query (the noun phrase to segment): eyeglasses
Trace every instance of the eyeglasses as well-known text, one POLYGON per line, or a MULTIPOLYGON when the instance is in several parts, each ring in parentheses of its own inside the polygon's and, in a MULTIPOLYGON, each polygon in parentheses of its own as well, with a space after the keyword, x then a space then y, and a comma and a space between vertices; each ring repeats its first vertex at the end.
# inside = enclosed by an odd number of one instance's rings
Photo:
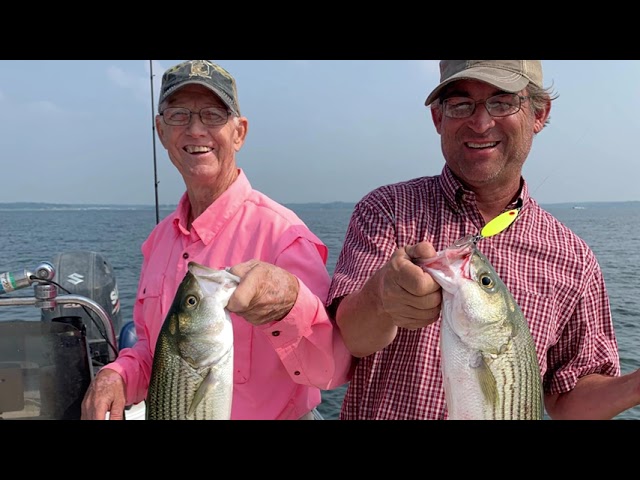
POLYGON ((178 107, 170 107, 161 112, 160 114, 166 124, 174 126, 184 126, 190 123, 192 114, 199 114, 201 120, 204 125, 213 126, 223 125, 227 122, 230 112, 224 108, 218 107, 209 107, 201 109, 199 112, 193 112, 186 108, 178 107))
POLYGON ((450 118, 461 119, 470 117, 475 111, 477 104, 484 104, 487 111, 492 117, 504 117, 512 115, 521 110, 522 101, 529 99, 531 97, 514 94, 500 94, 488 98, 485 100, 474 101, 466 97, 451 97, 447 98, 442 101, 444 115, 450 118))

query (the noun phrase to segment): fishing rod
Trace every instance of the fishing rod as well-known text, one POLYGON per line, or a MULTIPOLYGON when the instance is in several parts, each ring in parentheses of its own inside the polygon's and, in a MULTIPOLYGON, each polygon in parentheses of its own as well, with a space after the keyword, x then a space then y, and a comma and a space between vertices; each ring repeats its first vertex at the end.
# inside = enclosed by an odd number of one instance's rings
POLYGON ((154 180, 155 200, 156 224, 160 223, 159 222, 159 214, 158 191, 157 168, 156 157, 156 147, 155 120, 154 98, 153 79, 153 73, 152 60, 149 60, 150 71, 151 101, 151 109, 152 129, 153 151, 154 180))

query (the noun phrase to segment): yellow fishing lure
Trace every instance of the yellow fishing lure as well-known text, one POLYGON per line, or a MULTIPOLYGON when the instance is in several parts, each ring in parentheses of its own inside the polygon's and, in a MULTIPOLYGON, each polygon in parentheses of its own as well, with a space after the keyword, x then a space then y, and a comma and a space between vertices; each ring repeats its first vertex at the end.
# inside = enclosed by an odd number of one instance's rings
POLYGON ((520 208, 516 208, 502 213, 487 223, 480 231, 480 237, 485 238, 493 236, 498 234, 505 230, 515 221, 519 214, 520 208))

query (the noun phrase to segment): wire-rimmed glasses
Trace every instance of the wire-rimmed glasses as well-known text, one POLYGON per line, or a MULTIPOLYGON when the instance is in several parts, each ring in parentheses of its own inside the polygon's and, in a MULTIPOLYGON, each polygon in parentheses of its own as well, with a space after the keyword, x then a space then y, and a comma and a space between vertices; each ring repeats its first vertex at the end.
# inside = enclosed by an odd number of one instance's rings
POLYGON ((217 126, 226 124, 230 113, 227 109, 220 107, 209 107, 201 109, 199 112, 193 112, 186 108, 180 107, 170 107, 163 110, 160 114, 166 124, 174 126, 184 126, 190 123, 192 114, 199 114, 201 120, 204 125, 211 126, 217 126))
POLYGON ((467 97, 462 97, 458 96, 445 98, 442 102, 444 115, 450 118, 459 119, 467 118, 474 114, 477 104, 484 104, 487 111, 492 117, 503 117, 512 115, 520 111, 522 102, 530 98, 530 97, 518 95, 518 94, 505 93, 492 96, 484 100, 475 101, 467 97))

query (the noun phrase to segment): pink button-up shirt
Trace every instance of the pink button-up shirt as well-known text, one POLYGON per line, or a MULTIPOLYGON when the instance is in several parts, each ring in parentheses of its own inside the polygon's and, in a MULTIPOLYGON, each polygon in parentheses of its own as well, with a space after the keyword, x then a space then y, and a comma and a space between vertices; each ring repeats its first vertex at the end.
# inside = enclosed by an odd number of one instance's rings
POLYGON ((133 314, 138 340, 132 348, 123 349, 116 360, 105 367, 119 372, 125 380, 127 405, 144 401, 150 378, 153 354, 159 333, 176 291, 187 270, 187 264, 191 261, 219 269, 253 259, 258 259, 278 266, 295 275, 299 281, 299 292, 295 305, 287 316, 280 321, 256 327, 235 314, 231 314, 234 330, 234 386, 231 419, 297 419, 318 405, 321 400, 320 389, 332 389, 349 381, 352 357, 344 345, 337 328, 327 315, 324 305, 330 282, 326 266, 328 249, 293 212, 252 188, 241 168, 238 179, 207 210, 194 221, 190 232, 186 227, 190 205, 187 195, 183 195, 175 212, 159 223, 142 246, 143 262, 133 314))

